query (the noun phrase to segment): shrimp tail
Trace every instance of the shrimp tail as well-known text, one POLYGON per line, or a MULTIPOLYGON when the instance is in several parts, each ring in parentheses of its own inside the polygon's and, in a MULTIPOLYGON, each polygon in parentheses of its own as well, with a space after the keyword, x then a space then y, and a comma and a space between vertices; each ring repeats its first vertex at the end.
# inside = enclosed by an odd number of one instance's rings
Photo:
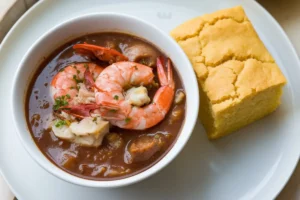
POLYGON ((156 93, 153 99, 153 103, 157 106, 164 116, 167 112, 168 112, 171 106, 174 96, 175 83, 174 82, 172 68, 170 59, 168 59, 167 64, 167 75, 164 69, 164 67, 162 63, 162 57, 158 57, 157 60, 157 68, 159 80, 161 86, 156 93))
POLYGON ((81 104, 77 105, 69 105, 60 107, 59 110, 63 111, 69 114, 79 118, 89 117, 91 111, 99 108, 100 106, 96 104, 81 104))
POLYGON ((125 119, 125 116, 120 109, 119 105, 117 104, 105 101, 103 101, 102 103, 101 101, 101 106, 100 113, 102 118, 109 120, 120 120, 125 119))
POLYGON ((166 75, 163 64, 163 59, 161 56, 157 58, 157 68, 159 80, 161 86, 166 86, 170 87, 174 89, 175 87, 175 83, 173 77, 173 73, 170 59, 168 57, 167 66, 167 75, 166 75))
POLYGON ((93 110, 99 109, 101 114, 102 116, 103 114, 103 118, 110 119, 120 119, 124 116, 119 112, 119 108, 117 104, 115 104, 108 102, 104 102, 100 105, 96 104, 88 104, 70 105, 64 106, 59 108, 59 110, 63 111, 69 114, 79 118, 89 117, 90 116, 90 112, 93 110))
POLYGON ((100 108, 107 109, 119 110, 119 108, 118 104, 117 104, 110 102, 106 101, 102 101, 100 105, 102 107, 100 108))
POLYGON ((89 69, 90 68, 87 68, 84 73, 84 76, 85 84, 87 88, 87 89, 91 91, 94 88, 98 90, 99 91, 101 91, 101 89, 96 86, 95 82, 91 73, 89 69))
POLYGON ((173 76, 173 72, 171 62, 172 61, 168 58, 167 64, 168 80, 168 86, 172 88, 173 89, 175 89, 175 82, 173 76))
POLYGON ((100 46, 85 43, 83 44, 76 44, 72 47, 76 50, 78 50, 81 52, 86 52, 87 55, 93 54, 94 56, 100 60, 108 62, 112 64, 112 63, 122 61, 127 61, 128 59, 126 56, 114 49, 112 49, 100 46))

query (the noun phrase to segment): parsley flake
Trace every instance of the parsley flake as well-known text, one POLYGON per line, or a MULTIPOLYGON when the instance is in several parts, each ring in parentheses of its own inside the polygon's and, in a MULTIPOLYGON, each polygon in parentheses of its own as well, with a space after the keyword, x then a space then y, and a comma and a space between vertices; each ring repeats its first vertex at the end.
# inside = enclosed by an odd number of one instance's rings
POLYGON ((98 124, 97 121, 97 117, 94 117, 93 120, 94 123, 97 124, 98 124))
POLYGON ((67 123, 67 122, 63 120, 57 120, 55 124, 55 127, 60 127, 68 124, 67 123))
POLYGON ((113 98, 116 100, 120 99, 119 98, 118 94, 117 96, 116 94, 113 98))
POLYGON ((60 107, 68 105, 68 103, 67 99, 71 98, 70 97, 70 95, 64 95, 66 96, 62 95, 64 96, 57 97, 55 100, 53 107, 54 110, 58 110, 60 107))
POLYGON ((78 79, 76 75, 73 75, 73 78, 77 84, 80 83, 84 82, 83 81, 83 80, 78 79))
POLYGON ((127 117, 126 119, 125 117, 125 122, 128 123, 131 121, 131 118, 127 117))

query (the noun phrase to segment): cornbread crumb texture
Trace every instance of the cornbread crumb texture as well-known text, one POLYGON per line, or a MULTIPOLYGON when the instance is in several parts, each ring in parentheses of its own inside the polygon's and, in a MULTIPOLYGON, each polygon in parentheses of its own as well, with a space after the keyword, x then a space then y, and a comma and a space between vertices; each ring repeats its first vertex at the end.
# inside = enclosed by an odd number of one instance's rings
MULTIPOLYGON (((233 112, 234 114, 227 113, 226 119, 240 117, 237 111, 232 108, 243 110, 242 106, 250 107, 255 105, 255 100, 263 101, 268 99, 266 95, 258 96, 262 92, 278 87, 278 90, 272 89, 269 93, 274 96, 276 103, 269 108, 266 108, 265 112, 271 112, 280 104, 279 100, 281 93, 281 88, 286 81, 279 68, 266 48, 259 38, 252 25, 241 6, 223 10, 192 19, 179 26, 172 31, 171 35, 183 49, 189 58, 193 66, 196 73, 202 94, 200 112, 200 117, 209 135, 212 137, 225 134, 249 123, 256 119, 255 116, 251 116, 237 124, 225 122, 233 127, 226 127, 226 125, 218 121, 227 112, 233 112), (205 113, 208 119, 202 119, 203 112, 205 113), (247 98, 252 100, 252 102, 246 101, 247 98), (246 104, 242 101, 249 102, 246 104)), ((257 118, 266 115, 268 113, 258 113, 257 118)), ((256 113, 250 112, 251 115, 256 113)), ((273 100, 271 96, 269 100, 273 100)), ((247 116, 247 112, 243 113, 247 116)))

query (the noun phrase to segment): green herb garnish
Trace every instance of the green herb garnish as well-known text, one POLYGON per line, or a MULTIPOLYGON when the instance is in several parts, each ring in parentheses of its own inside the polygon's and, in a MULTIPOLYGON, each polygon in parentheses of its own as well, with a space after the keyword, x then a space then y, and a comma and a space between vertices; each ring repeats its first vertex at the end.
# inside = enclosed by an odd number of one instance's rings
POLYGON ((114 109, 111 109, 110 112, 115 113, 118 111, 114 109))
POLYGON ((68 95, 63 96, 65 95, 56 98, 54 103, 53 108, 54 110, 58 110, 60 107, 68 105, 68 103, 67 99, 71 98, 70 97, 70 95, 66 94, 68 95))
POLYGON ((84 66, 87 70, 88 66, 85 62, 84 66))
POLYGON ((80 83, 84 82, 83 81, 83 80, 78 79, 76 75, 73 75, 73 78, 77 84, 80 83))
POLYGON ((118 94, 117 96, 116 94, 113 98, 116 100, 120 99, 119 98, 118 94))
POLYGON ((60 72, 64 71, 64 68, 62 68, 58 71, 60 72))
POLYGON ((79 72, 81 71, 77 70, 77 74, 81 73, 79 72))
POLYGON ((125 117, 125 122, 128 123, 131 121, 131 118, 127 117, 126 119, 125 117))
POLYGON ((67 122, 63 120, 59 120, 55 123, 55 127, 60 127, 68 124, 67 123, 67 122))
POLYGON ((94 117, 93 120, 94 123, 97 124, 98 124, 97 121, 97 117, 94 117))

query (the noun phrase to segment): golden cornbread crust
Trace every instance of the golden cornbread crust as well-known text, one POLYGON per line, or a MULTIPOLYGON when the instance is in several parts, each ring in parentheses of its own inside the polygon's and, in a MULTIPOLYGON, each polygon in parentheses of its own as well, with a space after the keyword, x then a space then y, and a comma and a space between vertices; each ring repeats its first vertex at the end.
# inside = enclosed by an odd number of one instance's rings
POLYGON ((228 134, 274 111, 280 103, 280 99, 282 91, 282 87, 287 81, 272 57, 258 36, 241 6, 238 6, 233 8, 222 10, 211 14, 207 14, 187 21, 171 31, 171 35, 183 49, 189 58, 193 66, 199 82, 201 103, 199 116, 207 132, 209 138, 214 139, 228 134))

